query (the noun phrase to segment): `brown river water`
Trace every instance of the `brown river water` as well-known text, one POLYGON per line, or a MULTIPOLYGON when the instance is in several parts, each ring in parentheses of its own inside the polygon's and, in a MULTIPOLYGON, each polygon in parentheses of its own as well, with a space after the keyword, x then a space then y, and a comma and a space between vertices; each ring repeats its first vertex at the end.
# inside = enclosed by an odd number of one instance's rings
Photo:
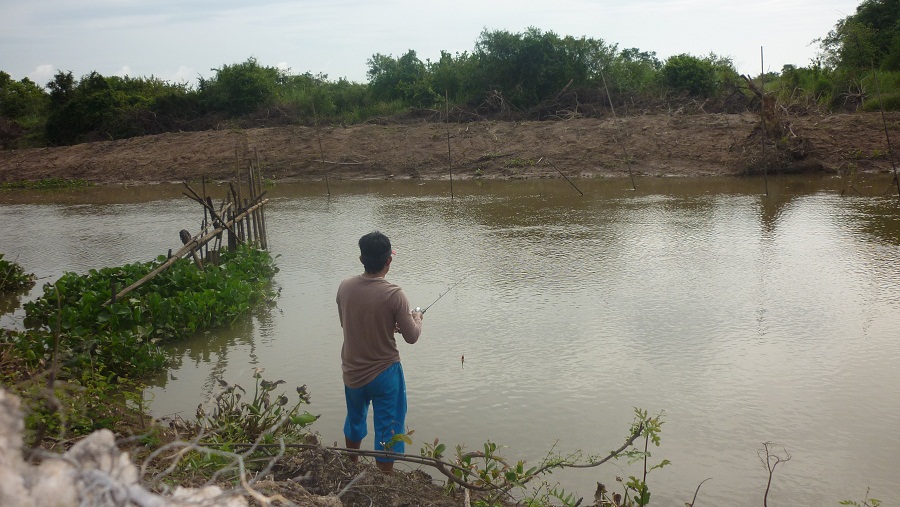
MULTIPOLYGON (((278 305, 259 310, 228 329, 214 330, 169 348, 173 368, 159 375, 145 394, 155 414, 192 417, 197 404, 218 393, 216 379, 251 387, 253 367, 265 368, 264 378, 286 380, 286 391, 305 383, 312 395, 311 411, 322 415, 314 427, 328 444, 342 440, 343 402, 339 354, 342 339, 333 298, 340 279, 361 272, 355 240, 375 228, 389 234, 397 254, 388 278, 402 286, 414 305, 426 306, 462 278, 426 315, 423 336, 416 345, 399 344, 408 386, 413 453, 437 436, 451 448, 458 442, 478 450, 487 439, 505 446, 504 457, 537 464, 550 450, 603 455, 625 441, 635 406, 664 415, 661 446, 651 449, 654 463, 668 458, 673 464, 650 473, 651 505, 684 505, 705 478, 696 505, 761 505, 768 475, 757 454, 767 441, 792 457, 775 470, 769 505, 831 505, 872 496, 890 505, 900 502, 900 476, 895 465, 900 443, 900 202, 888 176, 859 180, 844 197, 845 183, 838 178, 770 178, 767 190, 763 179, 638 179, 636 192, 627 179, 573 180, 584 196, 564 180, 454 182, 451 200, 449 182, 348 182, 281 184, 269 188, 268 226, 271 252, 277 256, 278 305)), ((203 211, 175 185, 0 193, 0 217, 4 226, 0 251, 49 283, 62 273, 149 260, 179 246, 178 230, 197 231, 203 211)), ((616 488, 615 476, 641 475, 639 467, 622 461, 595 468, 560 472, 549 478, 591 500, 597 480, 616 488)), ((20 309, 0 319, 5 328, 21 325, 20 309)), ((3 306, 8 308, 38 295, 36 289, 3 306)))

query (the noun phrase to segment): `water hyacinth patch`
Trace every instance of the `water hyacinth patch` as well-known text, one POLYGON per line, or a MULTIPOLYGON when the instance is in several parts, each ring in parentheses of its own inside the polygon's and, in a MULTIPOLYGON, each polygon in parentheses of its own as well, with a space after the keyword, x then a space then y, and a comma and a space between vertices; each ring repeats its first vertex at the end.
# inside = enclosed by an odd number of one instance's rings
POLYGON ((256 305, 271 297, 271 279, 277 271, 272 257, 265 251, 241 246, 222 255, 219 265, 208 265, 201 271, 189 259, 181 259, 161 273, 114 303, 106 304, 112 297, 113 288, 120 290, 140 279, 167 260, 163 255, 153 261, 91 271, 85 275, 67 272, 54 284, 45 284, 42 297, 25 304, 25 324, 31 333, 19 345, 30 350, 29 357, 40 360, 50 352, 53 333, 59 331, 61 356, 67 358, 70 367, 99 361, 111 372, 124 376, 142 375, 160 368, 166 363, 158 344, 185 338, 200 330, 229 325, 256 305))

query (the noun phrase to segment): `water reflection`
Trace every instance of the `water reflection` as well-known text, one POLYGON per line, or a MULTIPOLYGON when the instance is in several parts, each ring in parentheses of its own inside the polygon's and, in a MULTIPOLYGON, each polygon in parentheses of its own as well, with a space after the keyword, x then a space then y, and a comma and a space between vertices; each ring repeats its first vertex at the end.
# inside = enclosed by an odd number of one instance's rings
MULTIPOLYGON (((900 422, 900 382, 895 365, 900 356, 895 337, 900 311, 899 267, 900 227, 896 198, 839 196, 844 182, 829 178, 770 178, 768 196, 762 179, 658 179, 639 180, 636 192, 626 180, 579 180, 582 197, 563 181, 456 182, 452 201, 446 182, 336 182, 327 196, 323 184, 278 185, 270 189, 269 232, 280 270, 274 283, 282 290, 276 306, 171 348, 174 369, 161 376, 150 393, 157 414, 193 413, 198 401, 213 394, 219 378, 247 386, 257 365, 292 385, 308 384, 325 442, 339 440, 343 409, 339 356, 341 338, 333 296, 342 277, 360 272, 355 245, 360 234, 377 228, 389 234, 398 252, 389 277, 405 288, 414 304, 426 305, 462 277, 466 279, 429 311, 421 343, 401 349, 410 392, 410 424, 419 439, 478 445, 488 438, 511 447, 510 455, 538 461, 555 441, 563 452, 578 448, 598 453, 617 446, 627 431, 634 406, 667 413, 662 447, 653 454, 674 462, 653 477, 654 499, 662 504, 689 501, 699 480, 713 476, 717 487, 703 492, 710 503, 756 505, 764 478, 755 453, 764 441, 778 441, 794 455, 770 496, 788 504, 827 505, 835 498, 858 498, 855 487, 869 486, 876 498, 900 497, 891 469, 900 436, 882 430, 900 422)), ((73 196, 0 206, 0 217, 10 225, 8 254, 20 254, 25 268, 51 276, 156 256, 177 242, 177 231, 196 219, 196 207, 171 189, 151 187, 136 202, 72 202, 73 196), (112 233, 111 248, 85 252, 112 233), (29 236, 60 237, 53 249, 29 236)), ((601 470, 568 473, 559 477, 566 488, 588 494, 596 482, 631 473, 623 463, 601 470)), ((856 182, 863 193, 886 184, 885 180, 856 182)))
MULTIPOLYGON (((240 358, 241 365, 254 366, 258 364, 256 353, 256 319, 252 316, 245 316, 237 320, 230 328, 209 330, 183 342, 167 346, 167 351, 170 357, 170 366, 168 371, 160 372, 153 381, 155 397, 164 397, 170 394, 170 389, 178 390, 185 384, 193 386, 194 393, 201 401, 208 402, 219 389, 218 379, 234 383, 229 377, 235 369, 229 358, 234 355, 240 358)), ((186 407, 177 407, 169 412, 156 410, 159 415, 169 417, 177 413, 184 417, 186 407)), ((268 313, 265 307, 259 313, 263 315, 268 313)))

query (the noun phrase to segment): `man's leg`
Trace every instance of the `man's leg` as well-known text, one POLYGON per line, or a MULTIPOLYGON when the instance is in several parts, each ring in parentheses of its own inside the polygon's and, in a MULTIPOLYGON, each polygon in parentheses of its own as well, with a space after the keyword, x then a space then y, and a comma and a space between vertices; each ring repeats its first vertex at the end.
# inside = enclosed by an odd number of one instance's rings
MULTIPOLYGON (((372 401, 374 417, 375 435, 375 450, 388 450, 402 454, 405 450, 405 445, 403 441, 392 441, 395 434, 405 433, 405 420, 407 409, 405 381, 400 363, 395 363, 379 376, 373 384, 377 383, 377 395, 373 388, 372 393, 372 401)), ((389 474, 393 471, 393 459, 386 457, 376 457, 376 464, 382 472, 389 474)))
MULTIPOLYGON (((345 399, 347 407, 347 416, 345 420, 344 430, 346 447, 350 449, 360 449, 362 441, 365 437, 367 433, 367 414, 370 401, 366 392, 365 388, 354 389, 345 386, 345 399)), ((350 462, 358 462, 359 456, 354 454, 349 456, 350 462)))
MULTIPOLYGON (((360 449, 362 441, 361 440, 357 441, 352 441, 347 437, 345 435, 345 447, 349 449, 360 449)), ((353 454, 349 455, 349 460, 354 463, 357 463, 359 459, 359 455, 353 454)))

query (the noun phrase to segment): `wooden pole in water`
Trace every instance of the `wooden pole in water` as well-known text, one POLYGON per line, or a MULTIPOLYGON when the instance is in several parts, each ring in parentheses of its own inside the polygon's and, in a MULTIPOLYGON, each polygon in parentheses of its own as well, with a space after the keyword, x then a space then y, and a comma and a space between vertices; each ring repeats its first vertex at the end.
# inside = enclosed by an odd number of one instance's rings
MULTIPOLYGON (((260 243, 260 236, 258 214, 258 210, 255 210, 250 216, 250 223, 252 223, 254 243, 258 247, 260 243)), ((248 179, 249 193, 251 198, 254 198, 256 194, 256 188, 254 174, 253 163, 251 160, 248 170, 248 179)))
POLYGON ((315 106, 315 97, 312 100, 312 110, 313 108, 315 127, 320 151, 321 163, 323 164, 327 193, 330 197, 330 189, 328 173, 328 166, 325 161, 324 152, 322 143, 318 117, 315 106))
POLYGON ((888 127, 885 116, 884 109, 884 105, 881 93, 880 83, 878 82, 876 70, 873 61, 872 66, 873 79, 875 82, 879 100, 880 110, 888 148, 888 152, 892 167, 894 176, 893 177, 893 182, 896 185, 898 193, 898 197, 900 197, 900 179, 898 179, 897 167, 894 160, 891 142, 888 127))
MULTIPOLYGON (((254 161, 252 158, 248 167, 248 182, 250 197, 253 198, 256 194, 256 189, 254 167, 254 161)), ((256 244, 258 248, 260 243, 258 221, 258 209, 251 214, 252 222, 254 227, 256 244)), ((258 158, 258 153, 254 147, 254 158, 258 158)))
POLYGON ((241 188, 240 182, 241 182, 240 166, 239 159, 237 153, 237 146, 236 149, 236 154, 235 177, 235 182, 233 182, 237 185, 236 194, 236 201, 239 205, 242 201, 241 188))
POLYGON ((766 110, 765 100, 764 81, 765 74, 764 71, 763 47, 761 45, 760 49, 761 63, 760 86, 760 96, 761 102, 760 109, 760 113, 762 125, 762 136, 761 157, 763 165, 766 196, 769 196, 767 173, 768 162, 765 157, 765 148, 768 137, 768 133, 765 116, 766 110))
POLYGON ((559 169, 553 162, 548 159, 546 159, 547 163, 553 167, 565 180, 583 196, 584 195, 582 191, 563 173, 559 169))
POLYGON ((447 90, 445 90, 445 109, 446 115, 445 122, 447 139, 448 153, 448 164, 450 179, 451 201, 454 197, 453 186, 453 176, 452 169, 451 148, 450 140, 449 119, 449 95, 447 90))
MULTIPOLYGON (((605 76, 601 66, 600 70, 601 76, 613 116, 617 131, 621 137, 621 133, 614 107, 607 84, 605 80, 605 76)), ((624 142, 620 143, 614 136, 614 141, 621 146, 634 191, 636 191, 636 186, 634 177, 632 171, 630 161, 624 142)))
POLYGON ((234 211, 235 207, 233 202, 231 193, 227 193, 226 196, 227 201, 226 206, 228 220, 226 221, 232 226, 227 230, 229 231, 227 244, 230 251, 236 248, 239 241, 238 228, 238 224, 235 223, 233 219, 235 215, 234 211))
MULTIPOLYGON (((205 204, 206 194, 206 176, 205 173, 202 177, 202 192, 203 194, 201 202, 203 204, 204 212, 203 227, 205 231, 209 223, 207 218, 208 216, 208 210, 205 204)), ((203 255, 205 260, 208 256, 208 244, 204 246, 203 255)))
MULTIPOLYGON (((261 220, 262 242, 262 248, 267 250, 268 243, 267 236, 267 231, 265 215, 265 207, 261 207, 259 212, 261 220)), ((263 179, 261 169, 261 164, 259 160, 258 151, 256 155, 257 162, 256 166, 257 170, 257 176, 256 180, 257 184, 257 195, 261 195, 263 192, 263 179)))

